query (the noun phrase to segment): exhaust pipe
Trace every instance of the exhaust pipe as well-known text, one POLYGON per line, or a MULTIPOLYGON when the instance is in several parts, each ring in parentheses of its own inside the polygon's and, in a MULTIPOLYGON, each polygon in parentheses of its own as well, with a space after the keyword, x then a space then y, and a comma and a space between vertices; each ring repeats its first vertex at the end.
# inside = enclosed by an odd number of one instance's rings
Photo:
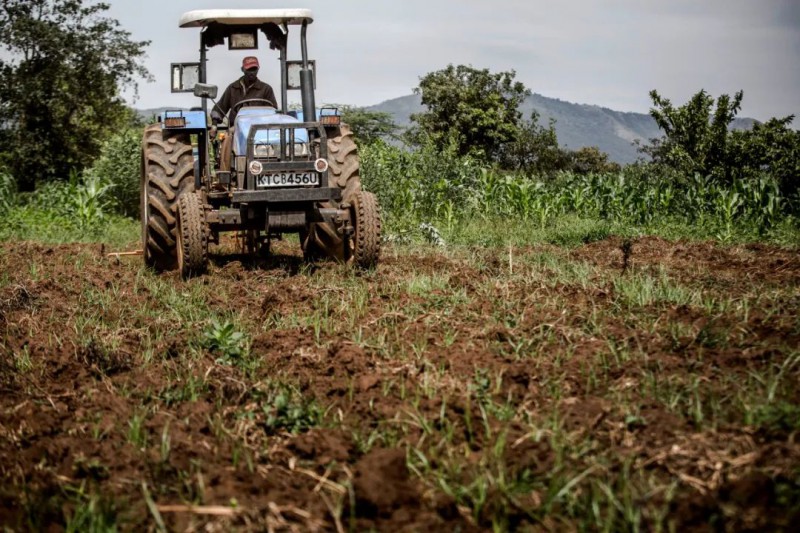
POLYGON ((313 72, 309 69, 303 69, 300 71, 301 93, 304 120, 308 122, 317 122, 313 79, 313 72))
POLYGON ((304 119, 307 122, 317 122, 314 90, 313 73, 309 67, 307 47, 307 27, 308 23, 304 19, 301 29, 301 42, 302 68, 300 71, 301 95, 304 119))

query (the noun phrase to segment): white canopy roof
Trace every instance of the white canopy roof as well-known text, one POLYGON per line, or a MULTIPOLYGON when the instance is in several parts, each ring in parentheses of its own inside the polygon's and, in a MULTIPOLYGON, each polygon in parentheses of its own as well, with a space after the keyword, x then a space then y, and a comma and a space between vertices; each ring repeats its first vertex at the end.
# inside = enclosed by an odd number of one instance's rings
POLYGON ((214 22, 226 25, 260 25, 266 23, 273 23, 300 24, 304 21, 313 22, 313 15, 310 9, 208 9, 204 10, 195 10, 184 13, 180 18, 179 28, 202 27, 214 22))

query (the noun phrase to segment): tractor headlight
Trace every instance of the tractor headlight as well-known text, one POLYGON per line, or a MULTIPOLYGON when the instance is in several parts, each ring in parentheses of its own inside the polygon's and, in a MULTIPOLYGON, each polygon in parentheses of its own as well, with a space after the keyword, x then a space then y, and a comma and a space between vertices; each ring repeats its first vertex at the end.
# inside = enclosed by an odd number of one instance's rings
POLYGON ((262 163, 256 160, 254 160, 249 163, 249 170, 252 175, 256 176, 260 175, 263 170, 263 166, 262 163))
POLYGON ((272 146, 267 144, 260 145, 256 145, 254 148, 254 153, 255 157, 266 158, 274 157, 274 150, 272 146))
POLYGON ((320 173, 324 172, 328 170, 329 166, 328 162, 324 159, 320 158, 315 161, 314 166, 316 171, 320 173))

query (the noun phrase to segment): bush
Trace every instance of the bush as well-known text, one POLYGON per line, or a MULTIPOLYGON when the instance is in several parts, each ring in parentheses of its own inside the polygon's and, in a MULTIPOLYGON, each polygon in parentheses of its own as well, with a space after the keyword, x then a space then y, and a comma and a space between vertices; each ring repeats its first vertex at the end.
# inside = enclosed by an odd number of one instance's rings
POLYGON ((103 144, 100 156, 96 159, 91 167, 84 172, 88 180, 98 180, 111 186, 110 195, 113 210, 119 214, 133 218, 139 218, 140 170, 141 130, 137 128, 127 128, 114 135, 103 144))

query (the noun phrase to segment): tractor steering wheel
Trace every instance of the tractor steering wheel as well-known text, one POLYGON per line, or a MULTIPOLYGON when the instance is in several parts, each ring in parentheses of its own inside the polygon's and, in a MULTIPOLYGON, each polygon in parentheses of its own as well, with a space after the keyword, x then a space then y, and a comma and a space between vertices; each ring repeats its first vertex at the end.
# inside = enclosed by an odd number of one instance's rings
POLYGON ((272 102, 270 100, 259 98, 252 98, 250 99, 243 100, 234 105, 232 109, 234 113, 238 113, 239 109, 245 104, 257 102, 266 103, 268 107, 275 109, 272 102))

